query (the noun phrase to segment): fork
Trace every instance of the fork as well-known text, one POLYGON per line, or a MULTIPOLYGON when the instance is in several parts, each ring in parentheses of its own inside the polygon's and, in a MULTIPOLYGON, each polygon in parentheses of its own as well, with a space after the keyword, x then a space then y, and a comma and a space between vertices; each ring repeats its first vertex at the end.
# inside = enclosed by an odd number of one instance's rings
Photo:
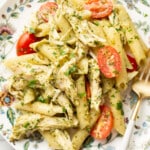
MULTIPOLYGON (((137 102, 131 118, 127 127, 125 134, 123 138, 122 144, 121 148, 122 146, 121 150, 127 150, 128 145, 129 143, 130 137, 132 133, 133 128, 135 123, 135 121, 137 117, 138 111, 142 102, 143 99, 150 97, 150 58, 148 58, 145 64, 144 69, 143 68, 140 72, 139 78, 132 86, 133 91, 138 95, 138 100, 137 102)), ((150 57, 149 55, 148 57, 150 57)))

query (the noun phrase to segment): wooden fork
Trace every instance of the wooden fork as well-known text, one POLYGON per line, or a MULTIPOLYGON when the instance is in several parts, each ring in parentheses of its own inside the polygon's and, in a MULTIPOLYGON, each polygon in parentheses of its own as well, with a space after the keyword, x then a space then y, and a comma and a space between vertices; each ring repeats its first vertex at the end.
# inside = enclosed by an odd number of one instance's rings
POLYGON ((150 57, 149 57, 146 62, 143 68, 140 73, 138 81, 135 82, 132 87, 133 91, 138 95, 138 100, 135 107, 134 111, 128 125, 124 136, 123 139, 121 147, 121 150, 127 150, 128 145, 132 131, 135 123, 136 117, 137 119, 137 114, 143 99, 150 97, 150 57))

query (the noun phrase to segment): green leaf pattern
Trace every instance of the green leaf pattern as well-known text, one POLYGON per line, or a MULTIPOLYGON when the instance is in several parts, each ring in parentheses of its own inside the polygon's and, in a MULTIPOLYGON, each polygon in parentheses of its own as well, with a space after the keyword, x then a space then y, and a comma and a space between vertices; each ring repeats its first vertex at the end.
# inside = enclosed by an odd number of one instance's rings
POLYGON ((11 24, 12 20, 13 22, 14 20, 19 18, 21 13, 27 8, 28 8, 32 7, 32 3, 38 2, 36 3, 42 3, 46 1, 49 1, 47 0, 18 0, 20 1, 16 1, 12 6, 8 6, 5 13, 2 13, 0 17, 0 32, 3 28, 7 28, 7 35, 5 31, 3 35, 3 33, 0 33, 0 63, 2 62, 13 49, 14 43, 15 43, 12 35, 15 33, 16 29, 15 30, 11 24), (12 45, 12 46, 8 48, 8 45, 12 45))
POLYGON ((28 150, 30 143, 28 140, 27 142, 25 142, 24 146, 24 150, 28 150))
POLYGON ((2 130, 4 125, 2 123, 0 126, 0 130, 2 130))
POLYGON ((15 114, 14 110, 10 107, 7 111, 7 117, 12 126, 14 125, 15 119, 15 114))

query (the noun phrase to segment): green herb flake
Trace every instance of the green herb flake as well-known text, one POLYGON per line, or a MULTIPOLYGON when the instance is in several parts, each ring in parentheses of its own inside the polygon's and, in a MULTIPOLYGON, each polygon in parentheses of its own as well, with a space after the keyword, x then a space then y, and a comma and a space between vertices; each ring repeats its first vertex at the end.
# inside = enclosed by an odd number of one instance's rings
POLYGON ((99 26, 99 22, 98 21, 94 21, 93 24, 97 26, 99 26))
POLYGON ((133 40, 131 39, 129 40, 128 41, 129 44, 133 42, 133 40))
POLYGON ((138 35, 137 35, 133 37, 136 39, 139 39, 138 35))
POLYGON ((30 27, 29 29, 29 33, 35 33, 35 29, 34 29, 30 27))
POLYGON ((121 111, 121 115, 124 115, 123 109, 122 102, 118 102, 116 105, 116 109, 121 111))
POLYGON ((23 125, 24 128, 28 128, 30 124, 31 123, 27 122, 23 125))
POLYGON ((37 80, 30 80, 28 83, 28 87, 32 88, 36 88, 35 87, 37 83, 37 80))
POLYGON ((69 58, 74 58, 75 56, 74 52, 73 54, 72 52, 69 56, 69 58))
POLYGON ((32 73, 36 72, 35 71, 35 69, 33 68, 29 71, 32 73))
POLYGON ((67 53, 62 49, 59 50, 60 55, 65 55, 67 53))
POLYGON ((111 97, 115 97, 114 93, 112 96, 111 94, 111 97))
POLYGON ((86 93, 85 92, 83 93, 78 93, 78 96, 81 98, 86 97, 86 93))
POLYGON ((65 73, 66 76, 68 76, 75 72, 77 69, 78 68, 74 65, 70 67, 65 73))
POLYGON ((63 113, 66 113, 67 111, 65 107, 62 108, 63 110, 62 109, 63 113))
POLYGON ((95 40, 94 43, 96 45, 100 44, 99 43, 99 42, 95 40))
POLYGON ((57 56, 57 53, 55 52, 52 53, 54 54, 52 55, 57 56))
POLYGON ((36 99, 39 101, 43 103, 47 102, 46 101, 42 96, 40 96, 36 99))
POLYGON ((119 101, 116 105, 117 110, 121 110, 122 108, 122 103, 120 102, 119 101))

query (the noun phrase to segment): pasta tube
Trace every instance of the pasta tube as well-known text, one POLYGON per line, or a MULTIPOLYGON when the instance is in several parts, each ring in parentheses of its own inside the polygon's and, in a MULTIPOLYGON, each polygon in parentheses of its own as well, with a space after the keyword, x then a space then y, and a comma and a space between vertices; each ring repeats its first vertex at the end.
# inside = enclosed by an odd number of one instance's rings
POLYGON ((59 143, 56 139, 55 135, 51 134, 55 131, 51 130, 53 131, 40 131, 41 134, 48 143, 51 148, 56 149, 61 149, 62 148, 59 143))
POLYGON ((116 49, 120 56, 121 60, 121 67, 122 65, 121 71, 117 77, 116 80, 116 86, 121 89, 125 89, 127 87, 128 79, 126 67, 125 57, 126 54, 123 48, 122 42, 121 41, 120 36, 114 27, 110 27, 110 24, 108 22, 104 21, 103 24, 103 29, 106 35, 109 45, 110 45, 116 49))
POLYGON ((114 117, 114 128, 122 135, 124 134, 125 130, 125 125, 123 113, 122 103, 121 96, 119 91, 113 88, 112 88, 109 93, 110 106, 114 117))
POLYGON ((34 113, 38 113, 43 115, 52 116, 53 116, 60 113, 61 114, 63 114, 64 113, 63 108, 63 107, 56 105, 52 104, 48 104, 39 102, 35 102, 27 104, 22 104, 22 102, 18 102, 14 104, 14 107, 19 110, 22 110, 34 113))
POLYGON ((55 138, 55 139, 59 144, 63 150, 75 150, 73 147, 70 137, 67 131, 63 130, 55 129, 52 133, 52 134, 55 138))
POLYGON ((69 118, 61 117, 44 117, 44 119, 38 123, 37 128, 43 131, 45 130, 56 129, 66 129, 72 127, 77 127, 78 125, 78 121, 75 117, 71 120, 67 119, 69 118))
POLYGON ((145 53, 143 52, 148 50, 144 50, 145 47, 143 47, 139 39, 140 38, 137 32, 136 31, 134 26, 132 22, 131 21, 131 20, 124 7, 120 5, 117 7, 118 11, 118 16, 121 26, 125 32, 126 38, 131 51, 132 51, 133 54, 136 60, 139 65, 144 61, 145 61, 146 57, 145 53))
POLYGON ((81 147, 83 143, 89 134, 88 130, 86 129, 80 129, 73 135, 72 142, 73 147, 75 150, 79 150, 81 147))
POLYGON ((76 82, 77 89, 79 97, 80 101, 79 99, 79 104, 76 108, 77 113, 77 117, 79 121, 80 128, 83 129, 89 126, 90 121, 89 112, 89 106, 88 102, 89 103, 87 99, 86 98, 85 82, 85 80, 84 75, 83 75, 79 77, 76 82))

